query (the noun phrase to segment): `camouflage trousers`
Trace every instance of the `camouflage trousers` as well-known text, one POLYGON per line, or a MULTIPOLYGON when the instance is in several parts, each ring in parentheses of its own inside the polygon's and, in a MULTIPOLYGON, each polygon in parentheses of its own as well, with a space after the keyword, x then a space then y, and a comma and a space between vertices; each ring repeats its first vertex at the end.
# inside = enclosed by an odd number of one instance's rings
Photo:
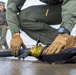
POLYGON ((7 50, 8 48, 8 46, 6 40, 6 35, 7 31, 6 26, 8 25, 4 25, 0 26, 0 38, 1 36, 0 43, 0 48, 2 48, 2 44, 7 50))
POLYGON ((32 6, 25 9, 20 12, 19 16, 20 28, 28 35, 33 39, 37 41, 39 38, 40 40, 40 42, 46 45, 47 44, 51 44, 57 36, 58 34, 58 29, 56 29, 50 26, 50 25, 54 25, 55 27, 56 24, 60 24, 62 20, 61 17, 61 5, 54 5, 56 6, 53 5, 49 6, 49 11, 47 16, 45 15, 46 13, 47 7, 48 9, 47 5, 39 5, 37 6, 32 6))

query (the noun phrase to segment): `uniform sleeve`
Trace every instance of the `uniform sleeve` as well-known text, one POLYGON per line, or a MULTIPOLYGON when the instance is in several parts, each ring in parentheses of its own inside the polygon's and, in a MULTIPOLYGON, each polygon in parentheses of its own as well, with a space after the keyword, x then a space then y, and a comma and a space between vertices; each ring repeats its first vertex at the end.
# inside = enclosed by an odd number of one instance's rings
POLYGON ((74 0, 64 0, 63 4, 62 5, 62 22, 61 26, 66 28, 69 32, 71 32, 76 23, 76 1, 74 0))
POLYGON ((12 35, 17 32, 20 32, 19 21, 18 17, 18 13, 19 13, 22 7, 26 0, 8 0, 7 5, 6 9, 7 7, 6 12, 6 19, 11 31, 12 35))

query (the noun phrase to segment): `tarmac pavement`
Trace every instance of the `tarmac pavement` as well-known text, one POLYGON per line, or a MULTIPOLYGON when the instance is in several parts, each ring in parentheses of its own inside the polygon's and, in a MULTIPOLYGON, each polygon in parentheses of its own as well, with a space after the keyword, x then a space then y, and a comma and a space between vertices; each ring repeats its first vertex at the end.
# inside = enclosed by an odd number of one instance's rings
POLYGON ((35 62, 38 60, 32 61, 34 60, 28 61, 30 60, 26 60, 22 61, 24 60, 18 60, 17 58, 11 57, 13 58, 0 58, 0 75, 76 75, 76 64, 52 64, 40 62, 35 62))

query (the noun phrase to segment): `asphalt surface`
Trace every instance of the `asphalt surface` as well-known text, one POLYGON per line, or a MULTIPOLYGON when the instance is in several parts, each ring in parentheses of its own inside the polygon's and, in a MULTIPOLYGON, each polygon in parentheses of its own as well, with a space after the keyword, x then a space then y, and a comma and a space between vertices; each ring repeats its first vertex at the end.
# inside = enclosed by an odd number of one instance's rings
POLYGON ((11 57, 7 58, 0 58, 0 75, 76 75, 76 64, 53 64, 41 62, 36 59, 37 58, 31 57, 27 57, 24 61, 22 60, 18 60, 18 59, 14 57, 11 57))

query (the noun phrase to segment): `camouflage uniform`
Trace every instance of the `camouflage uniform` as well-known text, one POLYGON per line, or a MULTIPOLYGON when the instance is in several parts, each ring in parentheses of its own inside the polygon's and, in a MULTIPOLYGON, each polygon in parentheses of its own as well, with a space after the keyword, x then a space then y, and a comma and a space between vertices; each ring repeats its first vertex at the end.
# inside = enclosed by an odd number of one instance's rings
MULTIPOLYGON (((6 26, 7 28, 6 17, 6 10, 4 8, 4 11, 1 11, 0 9, 0 38, 1 36, 0 41, 0 49, 2 49, 2 45, 4 45, 7 50, 8 48, 8 44, 7 46, 6 37, 7 30, 6 26)), ((2 4, 3 5, 4 4, 1 0, 0 2, 0 6, 2 4)))
POLYGON ((71 31, 75 25, 76 23, 76 1, 74 0, 39 0, 41 1, 47 4, 48 5, 41 5, 31 6, 23 10, 21 10, 22 7, 26 0, 8 0, 7 8, 7 12, 6 16, 8 24, 10 27, 10 28, 12 35, 17 32, 20 32, 20 28, 21 29, 33 39, 36 40, 39 38, 40 35, 40 41, 44 44, 48 44, 52 43, 52 42, 58 34, 58 30, 51 27, 49 26, 51 25, 60 24, 61 22, 61 26, 65 27, 70 33, 71 31), (47 9, 49 9, 48 15, 46 17, 45 14, 47 9))

